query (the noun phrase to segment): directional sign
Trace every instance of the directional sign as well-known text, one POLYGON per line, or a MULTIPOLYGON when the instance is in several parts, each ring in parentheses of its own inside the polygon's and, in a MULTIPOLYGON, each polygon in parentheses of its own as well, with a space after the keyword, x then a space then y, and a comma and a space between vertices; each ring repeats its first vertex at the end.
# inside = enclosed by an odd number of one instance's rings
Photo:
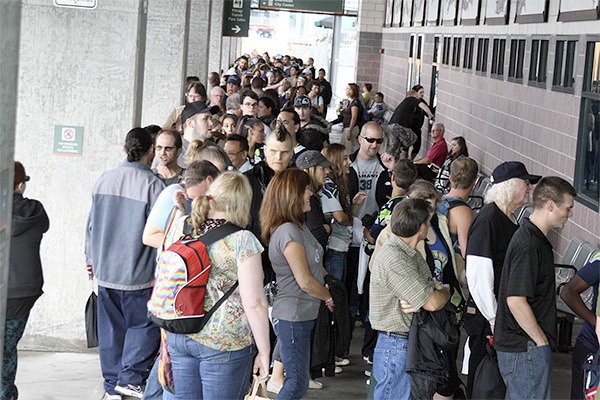
POLYGON ((89 9, 96 9, 97 5, 97 0, 54 0, 54 5, 58 7, 76 8, 89 9))
POLYGON ((344 10, 344 0, 260 0, 259 5, 259 9, 267 9, 284 10, 297 11, 321 13, 334 14, 343 14, 344 10))
POLYGON ((225 0, 224 3, 223 26, 223 36, 248 37, 250 13, 250 6, 251 0, 225 0))

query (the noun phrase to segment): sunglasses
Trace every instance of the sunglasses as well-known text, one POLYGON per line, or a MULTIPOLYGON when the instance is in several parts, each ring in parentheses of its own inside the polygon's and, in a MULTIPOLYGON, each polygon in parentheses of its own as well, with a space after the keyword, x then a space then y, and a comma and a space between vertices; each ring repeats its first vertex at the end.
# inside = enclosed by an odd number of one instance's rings
POLYGON ((361 134, 361 137, 369 143, 373 143, 382 144, 384 140, 383 138, 374 138, 363 136, 361 134))

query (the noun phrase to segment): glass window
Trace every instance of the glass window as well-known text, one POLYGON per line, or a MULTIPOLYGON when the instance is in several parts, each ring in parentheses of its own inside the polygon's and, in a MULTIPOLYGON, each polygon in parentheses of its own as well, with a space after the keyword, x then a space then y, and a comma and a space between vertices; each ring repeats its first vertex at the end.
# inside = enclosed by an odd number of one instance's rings
POLYGON ((445 37, 444 40, 444 47, 443 52, 442 63, 447 65, 450 61, 451 39, 450 37, 449 37, 445 37))
POLYGON ((504 73, 504 59, 505 55, 506 39, 494 39, 493 43, 492 54, 492 59, 491 74, 496 76, 498 78, 502 78, 504 73))
POLYGON ((548 50, 549 40, 543 40, 533 39, 532 42, 530 64, 529 79, 530 83, 542 83, 546 83, 548 50))
POLYGON ((560 91, 573 93, 574 84, 575 78, 574 73, 575 69, 576 46, 577 42, 576 40, 557 40, 556 44, 555 55, 553 81, 553 89, 560 91))
POLYGON ((600 131, 600 42, 588 42, 586 48, 585 68, 583 85, 577 148, 576 167, 574 185, 578 193, 578 200, 591 208, 598 210, 599 202, 599 177, 600 155, 599 147, 600 131))
POLYGON ((474 38, 466 38, 465 41, 464 55, 463 62, 463 68, 468 69, 472 69, 473 60, 474 38))
POLYGON ((478 46, 476 66, 476 71, 483 72, 487 72, 487 63, 489 47, 489 39, 485 38, 479 38, 478 41, 478 46))
POLYGON ((525 48, 525 43, 526 43, 524 39, 512 39, 511 42, 508 77, 517 80, 523 79, 523 71, 525 48))
POLYGON ((562 75, 564 59, 565 41, 563 40, 557 40, 556 44, 555 55, 554 71, 553 80, 553 86, 561 86, 562 82, 562 75))
POLYGON ((452 62, 452 66, 454 66, 459 67, 460 65, 461 47, 462 43, 462 38, 458 37, 460 38, 454 38, 453 51, 452 62))

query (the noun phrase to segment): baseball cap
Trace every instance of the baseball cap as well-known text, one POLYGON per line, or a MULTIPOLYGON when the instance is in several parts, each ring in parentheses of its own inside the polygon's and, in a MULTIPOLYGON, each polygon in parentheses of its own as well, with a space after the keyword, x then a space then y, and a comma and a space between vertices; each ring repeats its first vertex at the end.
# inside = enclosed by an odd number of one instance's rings
POLYGON ((294 107, 311 107, 311 101, 309 97, 308 96, 300 95, 302 96, 297 96, 294 100, 294 107))
POLYGON ((306 68, 301 72, 304 74, 311 74, 312 76, 312 70, 310 68, 306 68))
POLYGON ((227 83, 229 83, 233 84, 237 86, 240 86, 241 84, 241 80, 239 76, 235 75, 230 75, 227 80, 227 83))
POLYGON ((201 101, 193 102, 187 104, 184 108, 181 115, 182 125, 184 125, 187 119, 197 114, 202 113, 209 113, 213 115, 217 114, 220 110, 218 106, 214 106, 210 108, 207 106, 205 102, 201 101))
POLYGON ((21 183, 30 181, 30 177, 26 175, 26 173, 24 167, 21 162, 15 161, 14 166, 14 188, 15 188, 21 183))
POLYGON ((331 163, 319 152, 315 150, 307 150, 299 154, 296 160, 296 166, 301 169, 305 169, 316 166, 329 167, 331 166, 331 163))
POLYGON ((490 179, 493 184, 497 184, 508 180, 514 178, 518 178, 526 180, 535 185, 542 177, 538 175, 533 175, 529 174, 524 164, 520 162, 516 161, 507 161, 509 162, 504 162, 495 168, 490 179))

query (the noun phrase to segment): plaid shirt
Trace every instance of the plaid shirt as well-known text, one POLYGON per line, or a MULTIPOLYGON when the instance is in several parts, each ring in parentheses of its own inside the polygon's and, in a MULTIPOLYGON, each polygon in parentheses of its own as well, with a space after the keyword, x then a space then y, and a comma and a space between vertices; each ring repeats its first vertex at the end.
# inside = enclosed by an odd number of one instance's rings
POLYGON ((421 308, 433 293, 434 285, 429 267, 419 252, 409 246, 397 236, 392 234, 377 254, 371 269, 370 292, 370 321, 374 330, 401 333, 408 333, 412 318, 412 314, 406 314, 401 310, 400 299, 408 301, 413 307, 421 308))

